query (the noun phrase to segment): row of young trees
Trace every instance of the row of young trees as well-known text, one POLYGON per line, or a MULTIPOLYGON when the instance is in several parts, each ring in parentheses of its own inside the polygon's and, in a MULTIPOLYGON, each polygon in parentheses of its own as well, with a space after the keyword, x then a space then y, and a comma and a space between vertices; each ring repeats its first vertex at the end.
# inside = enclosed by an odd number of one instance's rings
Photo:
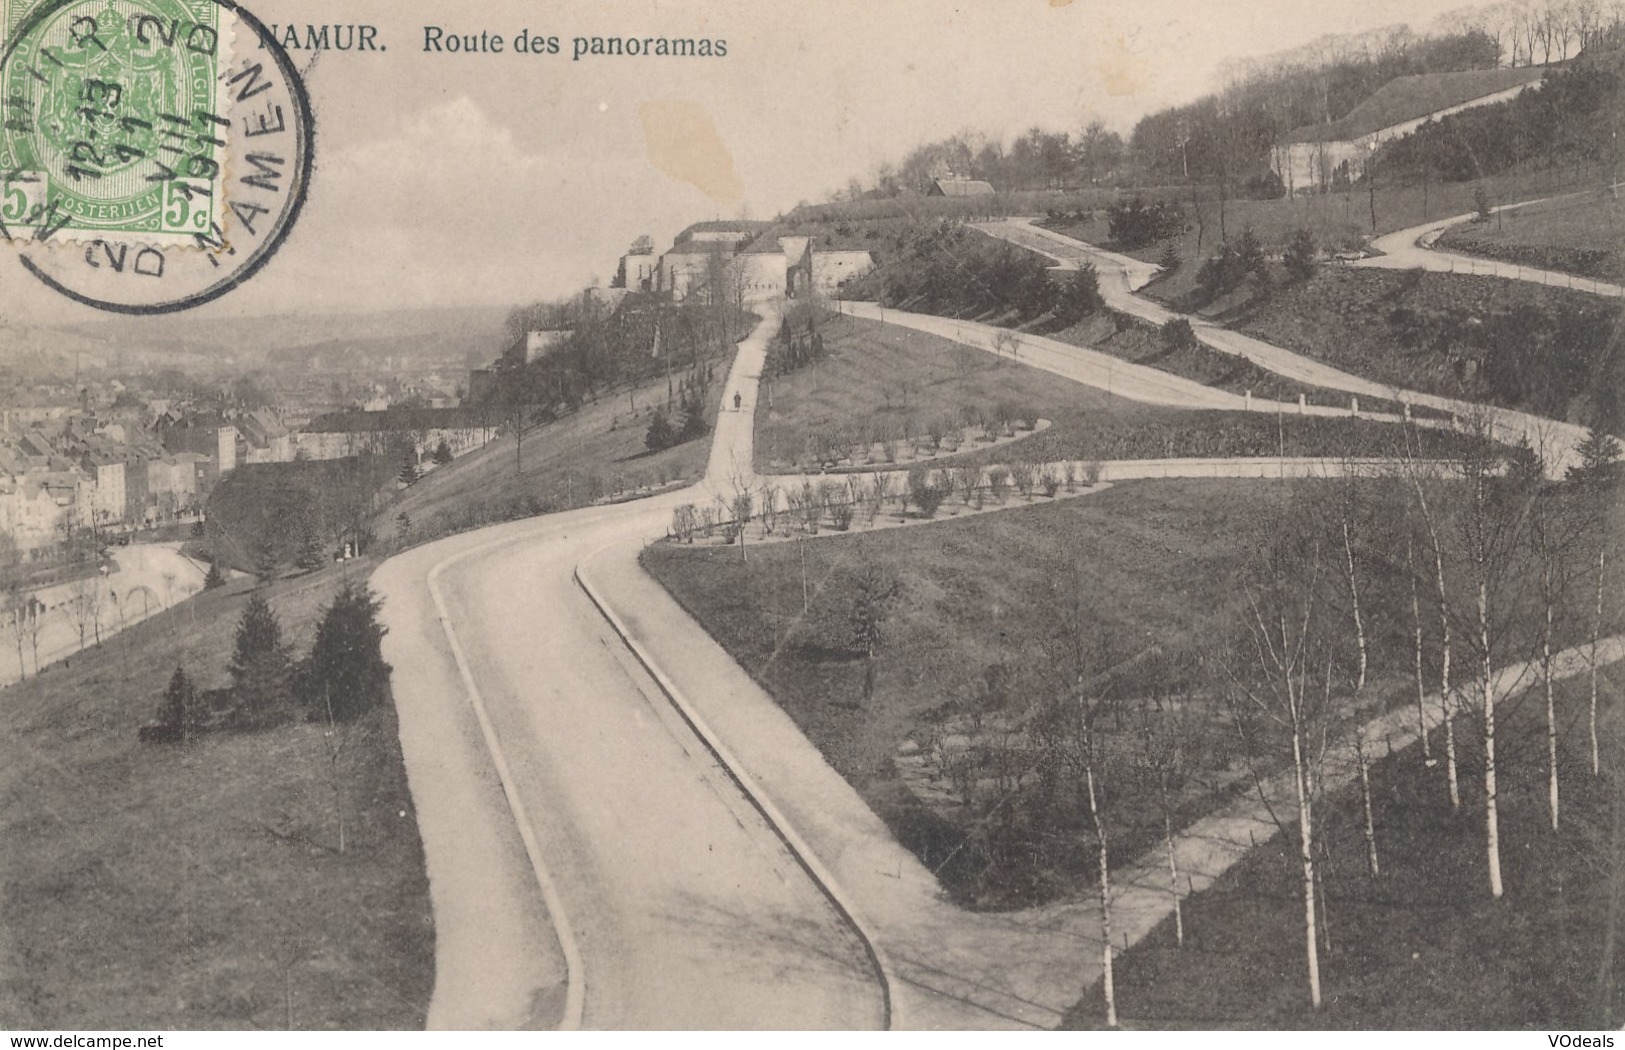
MULTIPOLYGON (((1620 752, 1608 736, 1596 672, 1611 623, 1618 502, 1622 489, 1618 441, 1597 432, 1581 448, 1581 462, 1562 483, 1546 481, 1534 450, 1507 450, 1484 441, 1464 446, 1454 466, 1413 456, 1387 470, 1295 484, 1258 527, 1255 552, 1235 578, 1232 603, 1213 622, 1217 631, 1154 637, 1115 635, 1092 587, 1089 566, 1058 548, 1043 575, 1055 590, 1054 633, 991 664, 941 710, 942 726, 925 747, 929 768, 957 802, 954 836, 926 859, 958 896, 986 906, 1027 903, 1063 892, 1087 866, 1099 891, 1101 963, 1112 973, 1113 880, 1123 859, 1159 846, 1178 940, 1185 934, 1178 901, 1187 884, 1174 843, 1189 810, 1238 766, 1269 802, 1299 871, 1303 928, 1301 979, 1311 1005, 1320 1006, 1327 919, 1328 820, 1332 793, 1347 790, 1359 812, 1367 875, 1379 885, 1386 872, 1384 827, 1374 814, 1371 766, 1384 734, 1421 740, 1394 761, 1425 763, 1436 792, 1413 802, 1440 814, 1476 814, 1482 851, 1482 894, 1515 896, 1501 874, 1501 808, 1507 774, 1540 781, 1544 820, 1560 835, 1583 834, 1562 809, 1568 778, 1601 775, 1620 752), (1555 684, 1578 666, 1591 680, 1574 706, 1560 704, 1555 684), (1570 764, 1570 737, 1585 763, 1570 764), (1365 729, 1382 715, 1382 732, 1365 729)), ((850 584, 851 650, 865 661, 855 704, 868 704, 887 656, 893 573, 859 558, 866 577, 850 584)), ((792 501, 784 515, 811 533, 833 504, 863 509, 871 480, 854 476, 792 501)), ((913 471, 906 490, 873 486, 876 502, 901 495, 928 517, 938 498, 931 472, 913 471)), ((770 492, 749 506, 757 521, 778 499, 770 492)), ((678 522, 680 540, 695 526, 678 522)))
MULTIPOLYGON (((1201 693, 1224 700, 1262 798, 1284 806, 1275 816, 1300 868, 1305 985, 1313 1008, 1322 1005, 1321 947, 1325 936, 1324 826, 1328 795, 1344 781, 1360 796, 1369 878, 1380 879, 1382 849, 1370 795, 1370 745, 1363 728, 1396 682, 1411 679, 1419 760, 1442 770, 1436 805, 1442 814, 1464 807, 1468 776, 1478 777, 1486 892, 1503 897, 1500 766, 1507 711, 1535 698, 1540 715, 1511 723, 1521 735, 1538 725, 1542 745, 1514 736, 1513 747, 1543 756, 1522 766, 1544 766, 1547 819, 1554 832, 1560 830, 1563 777, 1600 774, 1608 751, 1598 723, 1597 657, 1606 625, 1612 518, 1620 493, 1619 444, 1595 432, 1582 448, 1583 462, 1560 484, 1545 482, 1529 457, 1468 456, 1446 476, 1414 465, 1390 477, 1313 483, 1286 504, 1241 580, 1242 622, 1226 646, 1205 659, 1220 675, 1177 698, 1161 695, 1153 705, 1163 712, 1127 735, 1107 729, 1121 722, 1125 698, 1087 653, 1081 612, 1060 633, 1074 650, 1054 662, 1050 721, 1069 726, 1060 753, 1075 764, 1097 856, 1107 1023, 1116 1024, 1112 984, 1110 850, 1114 805, 1150 771, 1161 792, 1193 772, 1184 761, 1204 731, 1191 717, 1201 693), (1558 653, 1572 646, 1590 666, 1588 707, 1572 729, 1557 708, 1558 653), (1565 732, 1584 733, 1587 769, 1563 769, 1559 743, 1565 732)), ((1177 926, 1179 878, 1169 820, 1165 828, 1177 926)), ((1077 576, 1073 594, 1085 594, 1086 581, 1077 576)))

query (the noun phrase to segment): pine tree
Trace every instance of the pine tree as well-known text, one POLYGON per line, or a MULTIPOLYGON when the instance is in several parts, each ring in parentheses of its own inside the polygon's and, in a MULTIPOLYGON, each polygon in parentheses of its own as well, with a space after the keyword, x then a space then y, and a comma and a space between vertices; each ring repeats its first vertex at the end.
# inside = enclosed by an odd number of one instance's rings
POLYGON ((1309 230, 1305 228, 1299 228, 1294 234, 1283 257, 1283 261, 1288 272, 1293 280, 1301 282, 1306 281, 1313 277, 1317 268, 1317 247, 1309 230))
POLYGON ((158 721, 162 726, 177 731, 183 739, 195 732, 202 720, 202 714, 194 685, 181 666, 177 666, 166 690, 164 700, 158 711, 158 721))
POLYGON ((325 545, 313 519, 307 519, 303 526, 300 546, 297 563, 300 568, 310 571, 321 569, 326 561, 325 545))
POLYGON ((204 580, 204 586, 205 590, 214 589, 223 586, 226 581, 221 571, 217 560, 211 559, 204 580))
POLYGON ((656 411, 651 419, 646 432, 645 443, 648 450, 652 452, 661 451, 675 443, 675 436, 671 423, 664 411, 656 411))
POLYGON ((304 674, 305 702, 315 718, 325 721, 329 702, 334 721, 352 721, 370 709, 390 701, 390 668, 381 655, 381 641, 387 630, 377 620, 379 603, 366 586, 346 583, 336 596, 320 622, 304 674))
POLYGON ((228 668, 233 680, 232 693, 237 705, 238 715, 246 725, 259 726, 273 724, 287 716, 291 695, 292 668, 288 646, 283 642, 280 625, 273 611, 260 592, 255 592, 251 597, 237 629, 235 650, 228 668))
POLYGON ((266 537, 259 543, 255 556, 255 573, 261 585, 267 585, 274 581, 280 567, 280 558, 276 547, 270 538, 266 537))
POLYGON ((1262 246, 1250 225, 1244 228, 1238 251, 1242 268, 1245 273, 1263 274, 1265 270, 1265 258, 1262 246))

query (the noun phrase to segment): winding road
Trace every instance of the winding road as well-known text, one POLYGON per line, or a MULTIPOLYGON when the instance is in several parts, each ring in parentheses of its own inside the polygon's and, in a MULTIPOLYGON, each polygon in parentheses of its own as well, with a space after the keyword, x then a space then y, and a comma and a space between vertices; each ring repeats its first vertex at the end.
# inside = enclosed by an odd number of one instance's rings
POLYGON ((1544 455, 1550 476, 1559 477, 1578 460, 1573 449, 1587 436, 1583 427, 1513 410, 1485 406, 1385 384, 1348 373, 1315 359, 1232 330, 1197 316, 1181 314, 1136 294, 1159 271, 1156 265, 1111 252, 1034 225, 1031 220, 1012 219, 976 224, 984 231, 1052 259, 1065 268, 1093 264, 1100 276, 1100 290, 1108 306, 1159 326, 1179 316, 1188 320, 1200 341, 1214 350, 1243 358, 1292 380, 1362 396, 1383 398, 1451 413, 1465 419, 1483 411, 1498 438, 1515 444, 1525 440, 1544 455))
MULTIPOLYGON (((1368 268, 1411 269, 1495 277, 1569 289, 1607 297, 1625 297, 1625 286, 1596 280, 1558 271, 1547 270, 1436 248, 1436 241, 1446 230, 1473 220, 1474 214, 1465 214, 1427 223, 1379 237, 1372 242, 1372 248, 1381 253, 1354 261, 1351 265, 1368 268)), ((1538 200, 1497 207, 1494 212, 1505 212, 1547 201, 1538 200)))
MULTIPOLYGON (((720 412, 704 482, 640 501, 518 521, 440 540, 390 559, 375 572, 410 787, 424 846, 436 927, 436 981, 427 1023, 434 1029, 1052 1028, 1100 971, 1096 904, 1088 897, 1006 914, 962 912, 766 693, 637 565, 640 548, 664 535, 675 506, 719 500, 763 483, 751 467, 756 388, 778 307, 762 302, 763 321, 741 346, 721 397, 742 407, 720 412)), ((1186 892, 1201 891, 1273 828, 1247 803, 1202 820, 1178 840, 1186 892)), ((1240 399, 1060 344, 1046 366, 1034 342, 1022 359, 1064 374, 1098 376, 1157 403, 1234 407, 1240 399)), ((1116 936, 1131 944, 1150 931, 1170 908, 1161 854, 1118 875, 1116 936)), ((1103 477, 1273 476, 1350 468, 1309 461, 1170 461, 1105 465, 1103 477)), ((991 332, 948 321, 963 342, 990 350, 991 332)), ((887 310, 887 322, 918 323, 887 310)))
MULTIPOLYGON (((404 753, 425 849, 437 930, 437 981, 428 1021, 433 1028, 587 1027, 605 1029, 867 1028, 885 1026, 885 1004, 865 944, 778 834, 688 727, 573 578, 575 565, 598 550, 614 549, 633 562, 642 543, 663 533, 674 506, 697 497, 691 489, 645 501, 542 517, 450 538, 391 559, 376 572, 372 585, 382 594, 404 753)), ((709 467, 723 488, 749 469, 751 446, 750 412, 721 413, 709 467)), ((724 396, 752 397, 772 323, 764 322, 742 346, 724 396)))

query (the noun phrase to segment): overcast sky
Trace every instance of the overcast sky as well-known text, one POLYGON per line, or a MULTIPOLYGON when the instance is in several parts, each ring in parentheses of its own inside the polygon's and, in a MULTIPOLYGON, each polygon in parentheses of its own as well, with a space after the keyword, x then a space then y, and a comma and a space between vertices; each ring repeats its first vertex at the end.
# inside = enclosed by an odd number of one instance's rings
MULTIPOLYGON (((1126 133, 1139 115, 1208 91, 1222 61, 1286 49, 1321 35, 1407 22, 1420 31, 1461 0, 982 0, 957 4, 934 0, 550 0, 546 4, 488 0, 456 5, 403 0, 247 0, 263 22, 300 25, 319 19, 376 24, 382 53, 326 53, 307 75, 319 128, 316 172, 305 212, 281 253, 255 279, 202 311, 238 315, 295 311, 342 312, 414 306, 526 302, 571 292, 596 276, 607 284, 619 254, 640 232, 654 235, 659 250, 690 221, 716 217, 765 217, 839 187, 923 141, 970 128, 1008 137, 1032 125, 1075 130, 1095 116, 1126 133), (724 38, 727 58, 587 58, 571 61, 572 36, 724 38), (497 33, 508 41, 503 54, 425 54, 424 25, 460 34, 497 33), (561 55, 514 54, 510 40, 521 30, 560 37, 561 55)), ((83 320, 102 315, 54 297, 8 260, 0 260, 0 312, 33 320, 83 320)))

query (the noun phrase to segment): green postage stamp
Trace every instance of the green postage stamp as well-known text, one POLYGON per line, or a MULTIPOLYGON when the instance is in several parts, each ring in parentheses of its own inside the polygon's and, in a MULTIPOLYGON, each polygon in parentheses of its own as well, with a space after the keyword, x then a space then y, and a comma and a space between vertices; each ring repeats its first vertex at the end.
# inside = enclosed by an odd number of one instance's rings
POLYGON ((221 72, 229 61, 230 29, 222 26, 221 8, 210 0, 4 0, 0 29, 7 55, 0 80, 5 119, 0 131, 0 220, 13 237, 25 232, 36 238, 91 239, 115 235, 150 244, 185 244, 219 226, 223 199, 225 127, 221 72))

